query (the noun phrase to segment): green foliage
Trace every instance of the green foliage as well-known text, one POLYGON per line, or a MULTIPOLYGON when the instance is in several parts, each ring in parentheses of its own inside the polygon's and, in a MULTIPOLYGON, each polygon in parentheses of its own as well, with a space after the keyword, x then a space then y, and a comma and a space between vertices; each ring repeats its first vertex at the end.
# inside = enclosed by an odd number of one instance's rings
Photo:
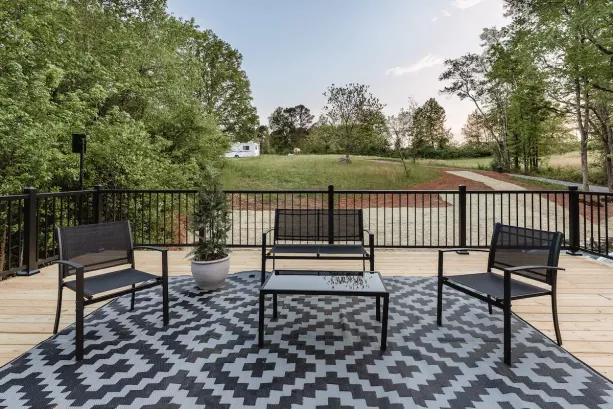
POLYGON ((196 93, 198 98, 204 106, 208 114, 214 117, 224 133, 233 141, 245 142, 253 140, 256 133, 259 120, 255 109, 252 105, 252 98, 250 88, 250 83, 245 72, 241 68, 242 56, 238 51, 219 38, 211 30, 201 31, 194 30, 193 37, 189 43, 188 49, 191 56, 198 61, 200 79, 196 93))
POLYGON ((423 106, 415 109, 412 122, 413 132, 412 149, 414 154, 418 156, 423 156, 426 150, 444 149, 449 145, 451 138, 451 131, 445 127, 446 114, 444 108, 433 98, 429 98, 423 106))
POLYGON ((198 183, 204 165, 217 164, 229 145, 228 139, 254 138, 257 123, 246 76, 241 69, 241 55, 209 31, 200 31, 193 21, 181 21, 168 14, 164 0, 143 1, 17 0, 0 4, 0 130, 0 193, 14 193, 29 185, 45 190, 75 189, 78 176, 78 155, 71 153, 70 139, 72 133, 87 133, 89 142, 85 163, 85 186, 101 184, 109 188, 137 188, 190 187, 198 183))
POLYGON ((336 139, 343 148, 347 159, 352 154, 359 152, 363 154, 375 154, 387 150, 386 119, 383 113, 384 105, 369 92, 369 86, 353 83, 340 87, 331 85, 323 95, 328 99, 319 123, 323 125, 329 125, 337 131, 336 139))
POLYGON ((458 146, 451 145, 441 149, 432 147, 423 148, 420 152, 419 157, 426 159, 443 159, 441 160, 450 159, 473 158, 480 158, 492 156, 492 148, 487 145, 476 146, 465 144, 458 146))
POLYGON ((199 239, 196 245, 190 253, 193 257, 194 261, 213 261, 225 258, 228 254, 228 250, 226 245, 227 235, 231 227, 230 220, 230 210, 226 195, 224 191, 218 175, 211 172, 205 172, 206 176, 203 184, 199 191, 192 220, 192 230, 199 233, 199 239))
POLYGON ((282 153, 288 153, 292 152, 294 148, 299 147, 304 140, 308 135, 313 122, 314 117, 310 112, 310 110, 303 105, 285 108, 279 107, 273 112, 269 118, 270 138, 270 145, 275 152, 282 153))

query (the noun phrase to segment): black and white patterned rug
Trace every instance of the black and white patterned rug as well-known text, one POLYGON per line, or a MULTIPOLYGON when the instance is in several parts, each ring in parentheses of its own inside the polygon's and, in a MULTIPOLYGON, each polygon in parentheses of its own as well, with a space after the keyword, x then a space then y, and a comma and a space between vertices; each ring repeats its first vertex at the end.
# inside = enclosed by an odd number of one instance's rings
POLYGON ((266 323, 266 348, 257 347, 258 276, 242 273, 230 277, 224 289, 214 292, 197 290, 191 277, 171 278, 171 323, 167 328, 161 325, 161 290, 157 288, 137 295, 137 307, 129 312, 129 295, 103 307, 86 318, 86 358, 75 364, 72 326, 0 369, 0 407, 7 408, 321 408, 613 408, 613 387, 611 383, 574 358, 530 326, 517 318, 513 319, 513 367, 502 363, 502 326, 500 313, 488 314, 486 305, 446 288, 444 326, 438 329, 435 322, 435 278, 403 277, 384 278, 391 294, 388 350, 383 354, 379 349, 380 324, 374 319, 374 299, 291 296, 279 297, 279 320, 272 321, 269 307, 266 323))

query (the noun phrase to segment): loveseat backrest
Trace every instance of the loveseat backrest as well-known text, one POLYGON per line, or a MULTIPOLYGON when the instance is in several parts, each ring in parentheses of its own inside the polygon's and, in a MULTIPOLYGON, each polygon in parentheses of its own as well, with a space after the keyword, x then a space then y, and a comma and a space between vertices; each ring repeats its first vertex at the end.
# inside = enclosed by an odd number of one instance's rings
MULTIPOLYGON (((275 218, 274 233, 275 241, 302 241, 325 242, 329 241, 329 211, 326 209, 277 209, 275 212, 275 218)), ((363 230, 364 226, 362 210, 334 209, 332 213, 332 239, 336 242, 363 242, 364 235, 363 230)))

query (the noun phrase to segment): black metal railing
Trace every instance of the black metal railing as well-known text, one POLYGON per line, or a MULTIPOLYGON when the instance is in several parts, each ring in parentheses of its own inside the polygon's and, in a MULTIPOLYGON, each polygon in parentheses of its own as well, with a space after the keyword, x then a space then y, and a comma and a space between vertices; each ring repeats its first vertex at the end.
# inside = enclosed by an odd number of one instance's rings
MULTIPOLYGON (((487 247, 496 222, 524 227, 564 232, 565 238, 564 247, 574 252, 584 251, 610 258, 613 242, 609 216, 613 216, 613 193, 583 193, 572 187, 567 191, 467 191, 464 185, 455 190, 427 191, 401 190, 376 190, 364 191, 336 190, 331 186, 326 190, 233 190, 225 192, 231 209, 231 224, 227 242, 230 247, 257 247, 261 245, 262 232, 274 226, 274 210, 282 208, 305 209, 363 209, 364 227, 374 232, 376 247, 411 248, 487 247)), ((24 194, 0 197, 0 277, 18 272, 28 274, 36 272, 39 266, 58 258, 56 231, 58 227, 130 219, 135 244, 175 247, 192 246, 198 241, 198 233, 190 229, 191 216, 197 203, 197 190, 105 190, 97 185, 93 190, 55 193, 39 193, 33 188, 24 189, 24 194)))

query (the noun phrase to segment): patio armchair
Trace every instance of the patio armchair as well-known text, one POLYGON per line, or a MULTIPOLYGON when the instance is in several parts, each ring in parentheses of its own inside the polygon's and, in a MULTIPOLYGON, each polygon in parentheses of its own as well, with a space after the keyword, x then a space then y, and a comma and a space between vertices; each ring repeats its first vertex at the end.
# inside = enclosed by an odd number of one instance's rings
POLYGON ((75 344, 77 361, 82 360, 84 355, 84 307, 93 304, 131 293, 131 310, 134 309, 136 292, 158 286, 163 287, 163 325, 169 324, 168 267, 168 258, 167 249, 148 246, 133 246, 129 221, 120 221, 107 223, 58 228, 59 260, 55 261, 59 266, 59 282, 57 306, 54 328, 54 335, 58 330, 61 310, 62 294, 65 287, 76 292, 76 331, 75 344), (162 277, 135 269, 134 249, 146 249, 162 252, 162 277), (96 275, 86 277, 86 273, 130 264, 128 268, 122 268, 96 275), (76 275, 73 280, 65 280, 71 275, 76 275))
POLYGON ((557 272, 565 269, 558 267, 560 250, 563 240, 563 233, 553 232, 510 226, 496 223, 489 249, 451 249, 439 250, 438 269, 437 324, 442 326, 442 311, 443 287, 448 286, 487 303, 490 315, 494 306, 503 309, 504 341, 504 363, 511 365, 511 308, 513 300, 550 295, 552 300, 552 310, 554 326, 558 345, 563 345, 558 321, 556 296, 557 282, 557 272), (445 276, 443 261, 445 253, 461 251, 489 252, 487 272, 481 273, 445 276), (512 276, 520 277, 527 280, 518 280, 512 276), (528 280, 539 283, 537 285, 531 284, 528 280))

